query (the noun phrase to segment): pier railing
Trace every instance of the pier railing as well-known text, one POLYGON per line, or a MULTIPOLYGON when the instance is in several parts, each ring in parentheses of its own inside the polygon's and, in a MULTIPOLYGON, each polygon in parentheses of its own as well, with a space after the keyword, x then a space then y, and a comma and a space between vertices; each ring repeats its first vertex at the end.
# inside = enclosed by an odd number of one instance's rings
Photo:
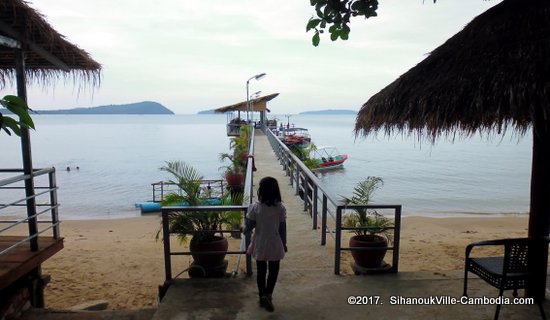
POLYGON ((26 236, 19 238, 9 246, 0 250, 0 256, 4 255, 22 245, 28 245, 31 251, 38 251, 39 247, 39 236, 51 230, 54 239, 59 239, 60 235, 58 214, 57 189, 55 174, 55 168, 46 168, 44 169, 35 169, 32 176, 23 174, 23 169, 0 169, 0 236, 12 235, 16 229, 27 225, 28 231, 26 236), (30 180, 34 185, 35 194, 27 195, 25 185, 30 180))
POLYGON ((335 241, 334 264, 334 274, 340 274, 342 251, 365 250, 356 248, 345 247, 342 243, 342 232, 369 228, 356 227, 352 228, 344 227, 343 223, 347 210, 362 208, 376 211, 384 216, 393 215, 393 226, 384 229, 391 231, 390 245, 387 250, 392 251, 392 262, 389 268, 385 268, 384 271, 398 273, 401 221, 401 205, 344 205, 341 201, 336 199, 317 177, 306 167, 304 163, 289 150, 274 134, 271 130, 263 127, 264 132, 284 170, 289 178, 290 184, 295 188, 296 194, 303 200, 304 210, 309 212, 312 219, 312 229, 317 230, 320 222, 321 237, 320 242, 324 247, 328 235, 335 241))
MULTIPOLYGON (((162 225, 162 234, 164 250, 165 270, 165 288, 173 278, 172 269, 172 256, 207 255, 229 254, 246 256, 245 267, 247 276, 252 274, 252 261, 250 256, 246 254, 246 249, 250 242, 250 236, 244 236, 241 241, 241 244, 238 250, 220 251, 193 251, 193 254, 189 251, 173 251, 169 240, 171 235, 177 233, 171 231, 169 226, 171 217, 178 212, 187 212, 191 211, 207 213, 215 212, 219 214, 225 214, 230 211, 239 211, 241 214, 241 223, 245 223, 244 222, 248 206, 252 200, 254 162, 253 157, 249 157, 247 163, 246 176, 244 184, 244 199, 242 205, 224 206, 190 206, 186 207, 176 206, 171 206, 161 207, 162 225)), ((250 130, 249 154, 253 156, 254 148, 254 130, 250 130)), ((237 229, 231 230, 205 230, 202 232, 231 233, 236 233, 241 234, 242 230, 237 229)), ((234 271, 238 272, 237 267, 234 271)))

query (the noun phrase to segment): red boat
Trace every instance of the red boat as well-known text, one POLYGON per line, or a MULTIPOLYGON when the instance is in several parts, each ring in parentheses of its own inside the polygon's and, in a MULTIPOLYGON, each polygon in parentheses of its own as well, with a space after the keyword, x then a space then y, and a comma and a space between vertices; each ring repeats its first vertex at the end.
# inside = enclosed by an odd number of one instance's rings
POLYGON ((313 151, 314 155, 313 157, 317 162, 317 167, 311 170, 314 171, 328 170, 331 169, 342 168, 344 163, 348 158, 348 154, 340 154, 336 147, 327 146, 325 147, 320 147, 313 151))

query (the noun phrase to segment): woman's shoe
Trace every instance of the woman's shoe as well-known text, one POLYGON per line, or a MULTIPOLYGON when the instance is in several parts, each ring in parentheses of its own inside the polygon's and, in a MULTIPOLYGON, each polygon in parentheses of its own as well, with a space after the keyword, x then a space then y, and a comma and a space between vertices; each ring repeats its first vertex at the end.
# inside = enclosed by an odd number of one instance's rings
POLYGON ((267 311, 272 312, 274 311, 274 306, 272 302, 272 297, 267 295, 265 295, 260 298, 260 306, 264 307, 267 311))

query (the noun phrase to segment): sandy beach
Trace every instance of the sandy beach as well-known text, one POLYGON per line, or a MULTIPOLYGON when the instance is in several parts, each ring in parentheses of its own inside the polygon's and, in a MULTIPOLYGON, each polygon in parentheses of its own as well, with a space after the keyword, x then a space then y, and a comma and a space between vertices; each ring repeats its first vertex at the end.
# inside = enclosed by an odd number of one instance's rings
MULTIPOLYGON (((160 218, 156 216, 114 220, 85 220, 63 221, 60 232, 65 239, 65 248, 46 262, 43 266, 43 273, 51 275, 51 280, 46 289, 46 305, 50 308, 66 308, 92 300, 106 300, 109 304, 108 309, 134 309, 155 307, 157 303, 158 286, 164 282, 164 267, 162 242, 154 239, 160 224, 160 218)), ((473 241, 498 238, 527 236, 527 216, 510 216, 508 217, 443 218, 409 217, 403 218, 400 257, 400 272, 415 271, 430 271, 437 272, 463 269, 464 251, 466 245, 473 241)), ((190 257, 179 257, 173 260, 175 274, 185 269, 189 265, 190 257)), ((343 256, 342 275, 353 276, 349 266, 349 257, 343 256)), ((228 257, 229 263, 228 272, 236 267, 235 256, 228 257)), ((230 239, 230 246, 237 248, 240 240, 230 239)), ((332 241, 330 239, 326 250, 330 251, 332 241)), ((291 242, 288 250, 292 250, 291 242)))

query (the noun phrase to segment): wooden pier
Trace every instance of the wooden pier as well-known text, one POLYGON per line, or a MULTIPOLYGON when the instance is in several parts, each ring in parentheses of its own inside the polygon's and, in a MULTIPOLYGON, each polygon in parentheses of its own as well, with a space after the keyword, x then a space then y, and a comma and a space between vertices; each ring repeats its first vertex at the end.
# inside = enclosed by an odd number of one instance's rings
MULTIPOLYGON (((38 242, 39 246, 38 251, 31 251, 28 243, 24 243, 5 254, 0 256, 0 291, 4 289, 24 276, 39 267, 45 261, 51 257, 63 248, 63 238, 55 239, 52 237, 40 237, 38 242)), ((2 251, 26 238, 22 236, 0 236, 0 251, 2 251)))

